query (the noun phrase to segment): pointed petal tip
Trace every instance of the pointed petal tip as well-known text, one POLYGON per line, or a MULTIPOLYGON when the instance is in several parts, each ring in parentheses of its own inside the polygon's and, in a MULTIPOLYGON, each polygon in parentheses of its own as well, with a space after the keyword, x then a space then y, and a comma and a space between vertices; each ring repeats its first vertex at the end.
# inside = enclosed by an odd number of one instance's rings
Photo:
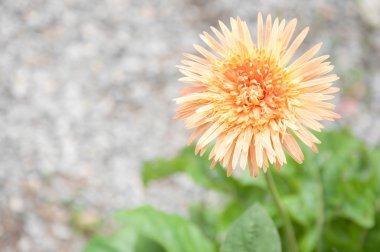
POLYGON ((334 118, 335 119, 341 119, 343 117, 339 114, 336 114, 334 118))
POLYGON ((215 161, 211 164, 210 169, 214 169, 217 163, 216 161, 215 161))
POLYGON ((297 18, 294 18, 290 20, 288 24, 289 25, 296 27, 294 26, 296 26, 298 21, 297 18))
POLYGON ((317 154, 319 152, 318 148, 314 145, 313 144, 311 148, 313 152, 317 154))
POLYGON ((228 169, 227 172, 227 177, 231 177, 232 175, 232 169, 228 169))
POLYGON ((303 159, 294 159, 298 164, 302 164, 303 163, 303 159))

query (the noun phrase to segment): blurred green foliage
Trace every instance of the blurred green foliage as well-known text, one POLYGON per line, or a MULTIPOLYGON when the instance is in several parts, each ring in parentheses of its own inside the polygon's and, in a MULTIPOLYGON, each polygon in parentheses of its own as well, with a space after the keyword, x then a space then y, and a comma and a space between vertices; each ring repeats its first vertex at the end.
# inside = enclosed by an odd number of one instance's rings
MULTIPOLYGON (((144 163, 142 178, 146 185, 155 180, 164 178, 178 172, 187 173, 199 186, 218 192, 223 201, 219 206, 215 207, 196 202, 189 210, 189 220, 176 216, 169 215, 147 207, 121 212, 115 215, 121 227, 112 237, 95 237, 89 243, 84 252, 111 251, 144 251, 148 252, 219 251, 225 252, 234 251, 281 251, 280 242, 276 242, 276 226, 283 244, 282 251, 289 251, 285 246, 283 224, 275 208, 266 186, 264 173, 255 178, 249 177, 247 172, 227 178, 225 170, 220 165, 209 171, 210 162, 207 153, 202 157, 193 156, 194 147, 190 146, 172 159, 157 159, 144 163), (272 230, 271 218, 275 223, 272 230), (101 246, 112 249, 99 249, 101 246), (147 244, 145 249, 140 243, 147 244), (270 217, 266 217, 266 211, 270 217)), ((380 250, 380 148, 369 148, 366 144, 354 137, 346 130, 339 130, 316 135, 321 139, 320 153, 316 154, 304 147, 305 161, 301 166, 288 157, 288 164, 279 172, 271 171, 281 197, 295 228, 300 252, 323 251, 362 252, 376 252, 380 250)))
POLYGON ((274 224, 263 208, 259 204, 255 204, 247 210, 243 215, 239 217, 229 230, 223 243, 221 248, 221 252, 258 252, 262 251, 271 252, 281 252, 281 247, 280 238, 278 233, 274 224))

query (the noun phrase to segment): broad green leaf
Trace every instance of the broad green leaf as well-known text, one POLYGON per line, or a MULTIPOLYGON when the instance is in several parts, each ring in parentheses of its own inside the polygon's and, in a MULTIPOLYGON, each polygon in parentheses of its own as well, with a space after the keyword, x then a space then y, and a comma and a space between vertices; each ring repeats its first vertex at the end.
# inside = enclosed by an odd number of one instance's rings
MULTIPOLYGON (((109 238, 103 237, 95 237, 91 239, 88 244, 84 250, 84 252, 119 252, 120 250, 111 242, 109 238)), ((132 252, 134 250, 128 250, 132 252)))
POLYGON ((263 208, 259 205, 255 204, 240 217, 233 225, 227 234, 226 238, 222 246, 221 252, 281 252, 281 245, 279 235, 273 222, 263 208))
POLYGON ((153 240, 144 236, 139 236, 136 242, 134 249, 135 252, 166 252, 164 248, 159 244, 153 240))
POLYGON ((234 223, 248 208, 247 206, 243 205, 242 204, 242 203, 235 200, 231 200, 224 208, 222 212, 221 213, 218 223, 219 230, 224 231, 234 223))
POLYGON ((209 252, 215 251, 211 242, 207 240, 196 226, 187 220, 177 215, 167 214, 148 206, 144 206, 136 209, 123 211, 118 212, 115 217, 119 223, 133 229, 138 233, 158 243, 168 252, 192 252, 196 251, 209 252))
POLYGON ((96 236, 90 240, 88 244, 84 250, 84 252, 136 252, 134 250, 138 237, 137 233, 133 229, 124 229, 120 230, 111 236, 110 237, 96 236))
POLYGON ((138 235, 135 230, 131 229, 127 227, 119 230, 113 235, 108 237, 104 236, 97 236, 91 239, 88 245, 84 250, 84 252, 166 252, 159 244, 152 240, 146 237, 138 235))

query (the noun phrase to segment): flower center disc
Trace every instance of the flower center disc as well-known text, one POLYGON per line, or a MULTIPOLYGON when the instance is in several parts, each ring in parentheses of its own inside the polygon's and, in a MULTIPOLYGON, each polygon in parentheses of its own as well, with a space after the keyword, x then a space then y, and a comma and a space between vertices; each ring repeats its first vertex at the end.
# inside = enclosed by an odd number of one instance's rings
POLYGON ((284 69, 277 66, 275 62, 264 59, 250 60, 248 59, 240 63, 233 61, 224 64, 224 69, 223 73, 224 79, 221 84, 223 91, 228 94, 229 111, 224 110, 223 119, 228 121, 229 124, 233 123, 245 127, 250 125, 256 127, 262 127, 266 125, 271 121, 281 119, 283 110, 287 107, 287 81, 284 69))

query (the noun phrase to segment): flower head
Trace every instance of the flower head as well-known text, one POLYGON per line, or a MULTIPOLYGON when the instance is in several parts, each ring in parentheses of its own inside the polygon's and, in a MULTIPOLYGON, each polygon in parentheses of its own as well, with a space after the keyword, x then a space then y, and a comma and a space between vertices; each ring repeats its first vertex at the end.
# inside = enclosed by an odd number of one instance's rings
POLYGON ((212 26, 211 29, 217 39, 205 32, 200 37, 211 50, 208 50, 198 45, 193 45, 200 55, 184 54, 186 58, 178 68, 186 76, 179 80, 192 85, 181 90, 181 96, 175 100, 180 106, 177 110, 177 118, 184 120, 187 128, 195 129, 189 140, 189 144, 197 137, 196 153, 203 155, 210 143, 216 140, 210 156, 213 160, 212 167, 218 162, 227 169, 227 176, 231 175, 233 170, 239 165, 244 170, 248 165, 251 175, 257 176, 261 168, 265 173, 270 162, 280 169, 286 162, 284 148, 297 162, 302 163, 304 156, 295 138, 296 137, 317 153, 316 144, 321 143, 308 129, 319 131, 323 128, 319 121, 338 119, 339 115, 331 111, 335 106, 328 102, 339 89, 332 86, 332 82, 339 78, 334 74, 328 74, 334 67, 327 61, 328 55, 314 57, 321 47, 321 43, 317 44, 297 58, 293 60, 295 54, 310 29, 306 28, 292 40, 297 21, 294 19, 287 23, 276 18, 273 23, 269 14, 264 25, 262 14, 258 14, 256 36, 258 42, 254 43, 246 23, 239 18, 230 20, 231 29, 219 21, 221 32, 212 26))

